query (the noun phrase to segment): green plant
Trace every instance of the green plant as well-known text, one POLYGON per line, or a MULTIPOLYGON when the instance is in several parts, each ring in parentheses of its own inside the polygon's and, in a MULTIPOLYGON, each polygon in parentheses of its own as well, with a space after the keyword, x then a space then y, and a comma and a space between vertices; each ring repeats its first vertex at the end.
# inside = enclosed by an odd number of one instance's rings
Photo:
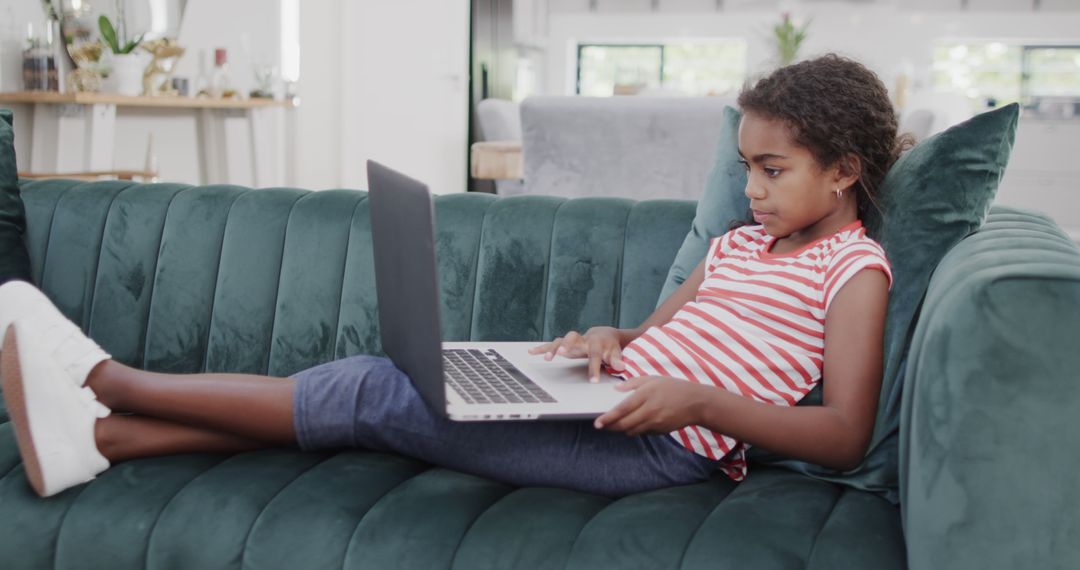
POLYGON ((122 46, 119 43, 114 26, 106 15, 101 15, 98 20, 100 32, 106 44, 110 47, 114 54, 120 55, 131 53, 141 42, 143 35, 140 35, 134 39, 129 41, 122 46))
POLYGON ((776 45, 780 66, 786 66, 795 62, 798 52, 800 46, 806 37, 810 21, 798 27, 793 22, 789 14, 784 12, 781 23, 773 27, 773 34, 776 41, 776 45))
POLYGON ((55 7, 51 1, 52 0, 42 0, 42 4, 46 14, 47 19, 55 21, 59 21, 60 19, 55 7))

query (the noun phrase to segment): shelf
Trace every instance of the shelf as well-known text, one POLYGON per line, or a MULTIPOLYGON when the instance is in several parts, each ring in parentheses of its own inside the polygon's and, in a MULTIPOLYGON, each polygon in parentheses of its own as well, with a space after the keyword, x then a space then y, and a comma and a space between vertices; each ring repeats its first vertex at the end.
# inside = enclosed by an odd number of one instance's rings
POLYGON ((35 104, 39 103, 54 104, 115 105, 119 107, 132 107, 206 109, 248 109, 272 107, 291 107, 293 103, 268 99, 219 99, 169 96, 128 96, 104 93, 71 93, 65 94, 53 92, 9 92, 0 94, 0 103, 24 103, 35 104))

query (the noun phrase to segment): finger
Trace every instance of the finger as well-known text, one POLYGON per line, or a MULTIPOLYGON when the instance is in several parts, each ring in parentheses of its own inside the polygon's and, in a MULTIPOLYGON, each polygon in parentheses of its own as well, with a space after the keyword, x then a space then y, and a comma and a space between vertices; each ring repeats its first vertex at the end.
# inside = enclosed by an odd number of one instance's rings
POLYGON ((565 336, 560 338, 560 344, 551 354, 551 358, 557 355, 570 358, 574 358, 577 351, 576 345, 579 340, 579 335, 574 331, 568 331, 565 336))
POLYGON ((600 369, 603 362, 602 353, 596 352, 589 356, 588 373, 589 381, 593 383, 599 382, 600 369))
POLYGON ((603 429, 612 423, 617 421, 626 415, 632 412, 640 406, 644 400, 633 395, 628 397, 606 413, 597 418, 594 422, 594 426, 598 429, 603 429))
POLYGON ((556 337, 552 342, 548 344, 548 349, 545 355, 544 354, 545 360, 549 361, 553 358, 560 348, 563 342, 563 337, 556 337))
POLYGON ((587 341, 580 334, 574 333, 568 333, 566 341, 564 343, 563 350, 560 354, 565 357, 570 358, 584 358, 589 356, 589 350, 587 341))
POLYGON ((634 391, 650 381, 649 377, 635 377, 616 385, 614 389, 621 391, 634 391))
POLYGON ((623 433, 629 437, 636 437, 653 432, 654 420, 651 414, 645 413, 640 411, 626 417, 623 421, 621 426, 623 433))
POLYGON ((550 352, 552 349, 553 342, 549 342, 534 347, 529 349, 529 354, 534 355, 541 354, 546 352, 550 352))
POLYGON ((622 432, 629 436, 637 435, 647 430, 648 425, 651 420, 652 414, 648 411, 646 406, 641 406, 611 424, 607 425, 608 430, 622 432))
POLYGON ((607 361, 609 365, 613 370, 621 372, 625 370, 621 357, 621 347, 616 347, 609 350, 607 361))

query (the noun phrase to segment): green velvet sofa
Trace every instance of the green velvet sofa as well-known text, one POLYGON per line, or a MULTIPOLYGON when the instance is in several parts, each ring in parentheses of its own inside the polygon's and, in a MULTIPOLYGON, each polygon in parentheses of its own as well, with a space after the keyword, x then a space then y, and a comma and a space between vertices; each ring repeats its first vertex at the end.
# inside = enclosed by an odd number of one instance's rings
MULTIPOLYGON (((774 467, 753 464, 748 480, 737 485, 718 474, 709 482, 614 499, 552 488, 517 488, 393 455, 353 449, 314 454, 279 448, 231 456, 199 454, 139 460, 117 465, 92 482, 49 499, 37 499, 26 482, 7 414, 0 405, 0 568, 802 568, 828 569, 1076 567, 1080 562, 1078 414, 1080 251, 1043 215, 995 206, 984 226, 947 254, 931 281, 909 354, 900 442, 900 507, 872 494, 774 467)), ((286 375, 337 357, 380 352, 366 194, 359 191, 250 190, 228 186, 141 185, 123 182, 23 181, 27 240, 34 281, 117 360, 149 369, 174 372, 229 371, 286 375)), ((692 202, 464 194, 439 197, 436 203, 444 339, 539 340, 597 324, 636 325, 650 312, 695 212, 692 202)))

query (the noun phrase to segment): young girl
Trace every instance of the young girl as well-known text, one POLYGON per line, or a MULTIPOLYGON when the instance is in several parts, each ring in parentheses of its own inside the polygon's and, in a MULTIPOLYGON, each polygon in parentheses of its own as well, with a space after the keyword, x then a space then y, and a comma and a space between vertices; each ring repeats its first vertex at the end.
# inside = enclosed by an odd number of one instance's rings
POLYGON ((871 435, 882 371, 882 340, 890 268, 879 246, 867 237, 860 222, 896 155, 896 119, 884 86, 876 76, 856 62, 831 55, 778 70, 738 96, 744 113, 739 132, 739 151, 749 175, 746 188, 755 221, 713 240, 706 257, 681 287, 636 330, 595 327, 582 334, 573 332, 531 350, 539 358, 587 358, 591 378, 603 367, 627 380, 617 388, 630 393, 623 402, 592 422, 454 423, 430 412, 408 379, 386 359, 362 356, 336 361, 284 378, 215 373, 180 376, 139 371, 115 362, 28 283, 13 282, 0 287, 0 330, 6 331, 0 365, 4 393, 29 481, 39 495, 48 496, 90 480, 112 464, 134 458, 191 452, 236 452, 270 446, 297 445, 303 449, 351 447, 390 451, 514 484, 558 486, 614 496, 705 480, 717 467, 737 481, 746 476, 745 450, 751 444, 837 469, 851 469, 861 461, 871 435), (793 406, 824 377, 828 378, 822 406, 793 406))

